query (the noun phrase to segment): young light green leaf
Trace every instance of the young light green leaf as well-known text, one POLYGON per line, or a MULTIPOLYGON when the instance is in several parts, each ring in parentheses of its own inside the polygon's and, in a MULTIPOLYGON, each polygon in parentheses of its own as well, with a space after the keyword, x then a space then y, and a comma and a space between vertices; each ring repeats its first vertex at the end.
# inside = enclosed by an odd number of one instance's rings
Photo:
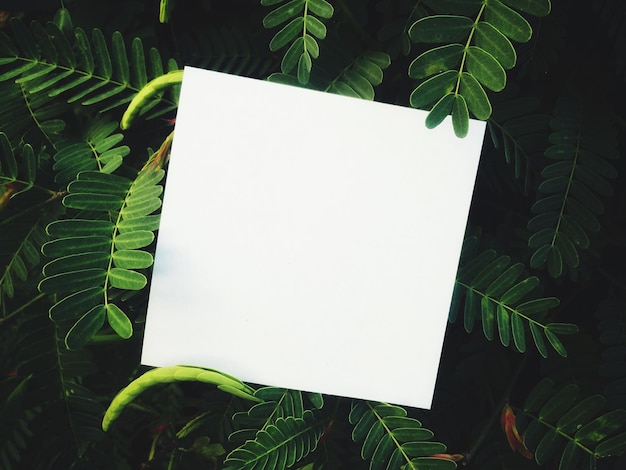
POLYGON ((149 268, 153 263, 153 256, 148 252, 137 250, 116 250, 112 256, 115 267, 127 269, 136 269, 149 268))
POLYGON ((132 336, 133 330, 132 322, 130 320, 122 310, 114 304, 110 303, 106 305, 106 310, 107 320, 112 329, 123 339, 127 339, 132 336))
POLYGON ((147 278, 142 274, 131 270, 119 268, 112 268, 109 272, 109 281, 111 286, 122 289, 131 290, 140 290, 147 285, 147 278))

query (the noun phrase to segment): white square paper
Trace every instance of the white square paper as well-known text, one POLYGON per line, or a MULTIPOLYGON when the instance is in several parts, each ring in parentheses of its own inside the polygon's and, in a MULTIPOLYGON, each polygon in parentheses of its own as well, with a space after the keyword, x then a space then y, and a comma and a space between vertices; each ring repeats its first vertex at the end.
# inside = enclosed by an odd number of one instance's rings
POLYGON ((472 120, 467 138, 455 138, 449 118, 435 130, 426 130, 422 111, 186 67, 169 166, 146 323, 142 363, 154 366, 185 364, 219 369, 248 382, 426 408, 431 406, 445 327, 486 124, 472 120))

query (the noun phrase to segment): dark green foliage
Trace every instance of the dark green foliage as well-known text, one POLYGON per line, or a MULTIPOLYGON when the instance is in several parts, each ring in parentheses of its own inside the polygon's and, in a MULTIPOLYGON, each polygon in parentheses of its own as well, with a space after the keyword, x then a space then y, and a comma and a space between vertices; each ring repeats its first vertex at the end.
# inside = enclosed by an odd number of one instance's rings
POLYGON ((456 468, 455 464, 449 460, 438 458, 430 458, 431 455, 444 453, 447 449, 443 443, 429 441, 433 436, 433 432, 425 428, 418 420, 408 417, 405 409, 390 404, 355 401, 352 406, 349 418, 350 422, 354 427, 352 434, 352 439, 357 442, 363 441, 361 452, 361 457, 370 463, 370 470, 393 468, 417 469, 422 468, 439 469, 443 470, 456 468))
POLYGON ((528 227, 533 233, 529 240, 529 245, 533 251, 530 263, 535 268, 546 268, 552 277, 558 277, 568 270, 575 270, 580 262, 579 249, 588 249, 590 242, 589 233, 600 231, 598 216, 605 212, 601 197, 610 197, 613 191, 608 179, 617 177, 617 169, 608 161, 618 158, 616 135, 609 121, 590 113, 591 118, 586 118, 579 104, 572 100, 563 99, 557 103, 551 123, 550 147, 545 150, 545 156, 552 161, 545 166, 542 172, 543 180, 538 188, 542 196, 533 206, 532 210, 535 215, 528 223, 528 227))
MULTIPOLYGON (((624 147, 623 58, 624 6, 617 0, 589 3, 540 0, 297 0, 161 2, 161 24, 157 4, 139 0, 69 1, 58 12, 37 9, 0 16, 0 397, 0 468, 71 469, 297 468, 302 470, 423 469, 622 469, 626 452, 625 311, 624 159, 618 158, 624 147), (435 127, 450 115, 456 134, 465 135, 471 117, 487 121, 488 128, 431 411, 259 385, 249 386, 218 372, 187 367, 144 370, 138 366, 149 285, 173 123, 156 117, 174 118, 180 84, 172 82, 147 94, 139 91, 153 79, 179 77, 182 65, 192 65, 365 99, 428 109, 427 127, 435 127), (133 110, 133 126, 121 125, 125 107, 136 96, 147 99, 133 110), (513 414, 518 435, 498 422, 503 410, 513 414)), ((321 336, 315 346, 351 355, 349 341, 331 344, 321 336)), ((306 335, 306 322, 295 322, 286 334, 306 335)), ((411 375, 419 358, 398 357, 411 375)), ((392 335, 394 326, 380 316, 381 333, 392 335)), ((414 142, 415 156, 421 158, 427 143, 414 142)))
POLYGON ((485 89, 497 92, 503 90, 506 84, 506 70, 513 68, 518 60, 513 42, 527 42, 532 36, 532 27, 516 10, 536 16, 546 16, 551 10, 550 0, 539 0, 532 2, 503 2, 494 1, 447 2, 428 2, 437 14, 420 18, 409 28, 409 37, 417 44, 444 44, 422 52, 409 66, 409 77, 422 81, 411 94, 410 101, 412 107, 431 109, 425 125, 432 127, 439 125, 448 114, 452 114, 452 120, 456 134, 461 138, 467 134, 469 117, 468 110, 476 119, 486 120, 491 116, 492 108, 485 89))
MULTIPOLYGON (((575 325, 562 323, 552 323, 544 321, 549 310, 559 305, 559 299, 553 297, 527 298, 540 285, 539 277, 523 275, 525 268, 522 263, 512 263, 509 256, 498 256, 494 250, 487 250, 469 261, 462 257, 453 297, 453 305, 449 318, 451 322, 455 322, 458 314, 462 308, 464 329, 469 333, 473 330, 476 321, 480 319, 484 335, 488 340, 492 340, 497 332, 499 339, 503 346, 513 346, 520 352, 525 352, 528 332, 541 356, 547 357, 547 343, 561 356, 567 356, 566 350, 556 334, 574 334, 579 330, 575 325)), ((466 243, 476 243, 470 239, 466 243)))
POLYGON ((528 421, 524 431, 524 442, 527 448, 534 452, 535 461, 539 464, 545 464, 554 457, 558 464, 553 467, 562 470, 569 469, 582 460, 586 460, 590 466, 595 459, 622 453, 626 448, 626 410, 619 409, 607 412, 604 407, 605 401, 603 395, 594 395, 584 398, 580 397, 580 388, 574 384, 569 384, 555 391, 553 382, 549 379, 544 379, 535 386, 526 399, 523 410, 528 421))

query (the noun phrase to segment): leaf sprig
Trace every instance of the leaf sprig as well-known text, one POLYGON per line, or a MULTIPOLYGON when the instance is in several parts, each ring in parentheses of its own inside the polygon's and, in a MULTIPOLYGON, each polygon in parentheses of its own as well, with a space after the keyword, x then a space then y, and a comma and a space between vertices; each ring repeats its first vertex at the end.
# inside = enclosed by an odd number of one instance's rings
POLYGON ((290 74, 294 72, 299 83, 304 85, 309 82, 312 66, 312 59, 316 59, 319 55, 319 45, 317 41, 325 38, 327 33, 326 25, 318 18, 329 19, 333 16, 334 10, 333 6, 324 0, 266 0, 261 0, 261 5, 268 6, 281 5, 265 16, 262 23, 267 30, 285 24, 272 38, 269 45, 270 50, 275 52, 289 45, 282 59, 281 69, 284 74, 290 74))
POLYGON ((516 51, 511 41, 526 42, 532 37, 532 29, 529 23, 516 9, 535 16, 546 16, 551 10, 550 0, 516 1, 485 0, 465 2, 442 2, 434 8, 442 13, 422 18, 413 23, 408 33, 413 42, 427 44, 443 44, 421 53, 409 66, 409 76, 422 82, 411 92, 410 105, 417 108, 431 108, 425 122, 428 128, 437 127, 450 113, 456 135, 461 138, 468 134, 470 113, 478 119, 485 120, 491 115, 492 107, 485 89, 497 92, 505 88, 506 80, 506 70, 514 67, 517 59, 516 51))

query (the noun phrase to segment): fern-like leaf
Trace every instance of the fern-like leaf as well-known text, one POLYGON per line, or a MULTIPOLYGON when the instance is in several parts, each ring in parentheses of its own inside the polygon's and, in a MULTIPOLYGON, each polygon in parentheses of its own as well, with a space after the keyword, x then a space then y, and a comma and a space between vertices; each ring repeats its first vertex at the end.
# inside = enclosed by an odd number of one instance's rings
POLYGON ((104 434, 100 428, 100 418, 104 412, 104 408, 98 401, 94 393, 81 384, 82 379, 94 373, 96 369, 89 352, 85 350, 77 351, 69 351, 63 346, 60 331, 37 309, 29 311, 26 318, 21 319, 18 329, 19 335, 18 366, 17 371, 20 376, 32 376, 24 396, 23 407, 36 411, 36 415, 32 421, 30 429, 45 433, 47 439, 37 442, 39 452, 26 454, 23 459, 31 462, 26 468, 71 468, 83 455, 87 447, 95 444, 103 438, 104 434))
POLYGON ((320 409, 323 405, 323 399, 321 395, 316 393, 305 394, 300 391, 274 387, 263 387, 255 391, 254 396, 261 401, 246 412, 236 413, 233 417, 233 422, 241 428, 229 435, 229 441, 240 444, 248 440, 254 440, 258 432, 265 429, 279 418, 293 417, 302 418, 306 409, 320 409), (305 399, 307 404, 305 408, 305 399))
POLYGON ((533 268, 546 268, 551 277, 557 278, 569 270, 575 270, 580 262, 579 249, 588 249, 590 242, 588 232, 598 232, 601 226, 597 216, 603 213, 605 207, 599 197, 612 195, 612 188, 607 179, 617 177, 617 170, 606 160, 618 158, 616 136, 608 122, 595 114, 584 120, 582 110, 572 101, 563 99, 557 103, 551 125, 553 131, 550 136, 551 146, 545 152, 546 158, 556 161, 547 165, 542 172, 543 180, 538 189, 542 196, 531 208, 535 216, 529 221, 528 228, 533 233, 529 239, 529 245, 533 252, 530 263, 533 268))
MULTIPOLYGON (((29 28, 16 18, 11 21, 11 36, 0 33, 0 81, 13 80, 23 86, 29 94, 45 93, 51 97, 62 96, 69 103, 77 102, 86 105, 100 104, 103 110, 111 109, 129 102, 148 80, 163 73, 163 65, 157 51, 151 49, 147 61, 141 40, 134 39, 128 52, 121 33, 114 32, 109 45, 100 29, 94 29, 90 35, 81 28, 71 29, 68 13, 57 16, 56 21, 43 25, 34 21, 29 28)), ((166 104, 163 113, 176 106, 176 98, 162 101, 166 104)))
POLYGON ((548 142, 549 124, 550 116, 536 113, 541 103, 539 99, 531 96, 526 97, 513 97, 501 102, 497 102, 492 115, 487 122, 488 127, 494 146, 503 152, 506 162, 513 166, 514 175, 516 179, 524 179, 524 185, 527 193, 534 185, 534 174, 532 165, 535 161, 543 158, 543 154, 548 142))
POLYGON ((453 324, 457 319, 458 314, 462 309, 464 326, 468 333, 472 331, 478 319, 480 320, 485 337, 492 341, 496 331, 503 346, 507 347, 511 345, 520 352, 525 352, 529 332, 538 351, 544 358, 548 355, 546 340, 559 355, 566 357, 567 353, 558 335, 576 333, 578 329, 575 325, 566 323, 544 323, 543 320, 550 309, 558 306, 559 300, 554 297, 546 297, 524 300, 539 286, 539 279, 535 276, 524 276, 525 266, 521 263, 511 263, 511 258, 507 256, 497 256, 496 250, 487 250, 468 262, 463 261, 457 277, 449 320, 453 324))
POLYGON ((369 470, 386 469, 413 469, 428 468, 445 470, 457 468, 454 461, 430 456, 444 453, 447 447, 443 444, 429 440, 434 436, 433 432, 423 427, 418 420, 408 417, 405 408, 388 404, 354 400, 352 406, 349 417, 349 421, 353 426, 352 439, 356 442, 363 441, 361 457, 370 462, 369 470))
POLYGON ((100 118, 94 120, 86 131, 83 139, 66 140, 57 144, 54 157, 55 182, 65 184, 73 180, 80 171, 99 171, 105 173, 112 173, 122 164, 123 158, 129 154, 130 148, 124 145, 118 145, 123 139, 123 134, 114 132, 118 129, 118 124, 105 118, 100 118))
POLYGON ((271 51, 278 51, 289 45, 283 57, 281 64, 281 69, 284 74, 290 74, 294 73, 299 83, 304 85, 309 82, 312 66, 312 60, 319 56, 319 47, 318 40, 325 39, 327 32, 326 25, 318 18, 329 19, 333 16, 334 10, 331 4, 324 0, 261 0, 261 4, 267 6, 282 4, 266 15, 263 21, 264 27, 268 29, 281 26, 280 30, 274 35, 269 45, 271 51))
POLYGON ((601 395, 595 395, 580 399, 580 388, 574 384, 569 384, 555 392, 553 380, 543 379, 534 388, 527 397, 523 407, 524 415, 520 421, 523 428, 524 442, 527 448, 533 452, 537 464, 544 464, 556 455, 560 470, 572 469, 577 462, 586 459, 588 468, 593 468, 593 462, 598 458, 622 454, 626 449, 626 410, 620 409, 604 412, 605 398, 601 395))
POLYGON ((81 172, 68 187, 69 193, 62 202, 67 208, 81 211, 76 218, 56 221, 47 227, 47 232, 55 239, 42 246, 42 253, 54 259, 44 266, 44 278, 39 285, 41 292, 59 295, 60 299, 50 310, 50 318, 57 323, 72 325, 65 339, 68 348, 77 349, 86 343, 104 325, 105 317, 113 330, 122 338, 129 338, 132 334, 132 322, 113 299, 115 290, 141 290, 148 284, 145 275, 136 270, 150 267, 154 261, 151 253, 142 249, 154 241, 154 231, 158 229, 159 216, 152 214, 161 207, 162 186, 158 184, 163 177, 164 171, 147 165, 134 181, 119 176, 98 172, 81 172))
POLYGON ((506 86, 506 70, 514 67, 517 61, 516 50, 510 41, 527 42, 532 36, 532 27, 517 10, 536 16, 546 16, 551 10, 550 0, 518 1, 483 0, 466 2, 428 2, 439 14, 422 18, 413 23, 409 31, 410 38, 417 43, 442 44, 419 55, 409 66, 409 77, 423 81, 413 90, 410 99, 411 106, 418 108, 431 108, 425 124, 430 128, 438 126, 450 113, 456 135, 462 137, 467 135, 470 111, 477 119, 487 120, 493 110, 484 88, 497 92, 506 86))
POLYGON ((305 410, 301 417, 290 416, 277 418, 273 423, 258 431, 254 440, 248 440, 241 446, 230 453, 226 458, 224 468, 229 470, 250 469, 282 470, 292 466, 310 453, 314 451, 325 427, 325 422, 318 422, 311 410, 305 410))

